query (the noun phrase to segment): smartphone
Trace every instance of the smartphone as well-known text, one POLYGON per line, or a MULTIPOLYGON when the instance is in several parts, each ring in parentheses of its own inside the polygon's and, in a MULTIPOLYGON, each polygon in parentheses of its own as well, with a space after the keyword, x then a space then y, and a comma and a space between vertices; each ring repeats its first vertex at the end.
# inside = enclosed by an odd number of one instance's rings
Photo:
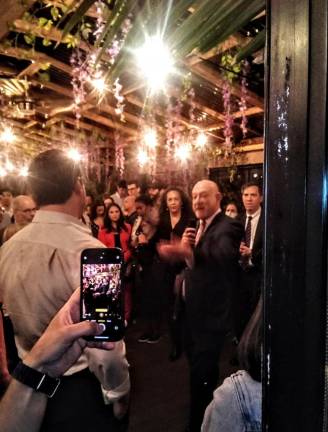
POLYGON ((81 321, 87 320, 102 323, 107 327, 101 335, 89 337, 86 339, 91 340, 119 341, 124 335, 124 301, 122 281, 123 254, 121 248, 95 248, 82 250, 81 257, 81 321))
POLYGON ((197 219, 193 218, 189 219, 187 227, 190 228, 196 228, 197 226, 197 219))

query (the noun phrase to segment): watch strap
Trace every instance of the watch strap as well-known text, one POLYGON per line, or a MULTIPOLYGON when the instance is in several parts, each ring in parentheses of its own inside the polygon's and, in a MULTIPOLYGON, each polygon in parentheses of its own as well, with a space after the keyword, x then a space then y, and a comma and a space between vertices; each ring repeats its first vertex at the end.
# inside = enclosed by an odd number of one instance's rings
POLYGON ((39 392, 45 393, 49 398, 53 397, 59 386, 60 382, 60 378, 53 378, 46 374, 38 371, 26 365, 22 362, 19 362, 12 374, 15 379, 39 392))

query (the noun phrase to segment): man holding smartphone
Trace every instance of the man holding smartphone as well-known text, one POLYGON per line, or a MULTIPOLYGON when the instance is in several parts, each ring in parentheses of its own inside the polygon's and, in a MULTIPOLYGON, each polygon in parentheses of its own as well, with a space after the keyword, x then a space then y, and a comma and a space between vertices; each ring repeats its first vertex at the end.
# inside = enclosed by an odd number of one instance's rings
MULTIPOLYGON (((100 248, 105 246, 90 235, 89 228, 80 222, 85 202, 85 189, 83 184, 81 167, 60 150, 54 149, 39 154, 31 163, 28 180, 32 195, 40 209, 36 214, 31 224, 19 232, 0 249, 0 296, 13 322, 16 342, 20 358, 24 358, 54 316, 67 300, 80 283, 80 259, 81 251, 88 248, 100 248)), ((94 415, 101 418, 103 399, 99 383, 94 376, 101 382, 105 401, 113 403, 114 414, 121 417, 124 413, 125 401, 128 397, 130 385, 124 342, 117 342, 114 351, 106 352, 86 349, 81 357, 68 371, 62 381, 61 388, 49 402, 42 430, 71 430, 88 431, 92 429, 94 415)), ((115 431, 115 419, 109 424, 109 418, 106 414, 103 418, 103 426, 115 431)))
POLYGON ((232 319, 232 294, 237 285, 239 247, 243 232, 243 228, 240 223, 224 215, 220 208, 221 194, 216 183, 209 180, 203 180, 196 183, 192 191, 192 205, 194 213, 199 220, 198 229, 191 227, 186 228, 182 237, 180 244, 160 245, 159 252, 165 259, 184 258, 188 265, 185 276, 186 336, 185 346, 190 368, 190 404, 189 427, 188 432, 199 432, 201 427, 204 413, 213 396, 213 392, 217 386, 219 375, 219 360, 226 336, 231 331, 232 319))

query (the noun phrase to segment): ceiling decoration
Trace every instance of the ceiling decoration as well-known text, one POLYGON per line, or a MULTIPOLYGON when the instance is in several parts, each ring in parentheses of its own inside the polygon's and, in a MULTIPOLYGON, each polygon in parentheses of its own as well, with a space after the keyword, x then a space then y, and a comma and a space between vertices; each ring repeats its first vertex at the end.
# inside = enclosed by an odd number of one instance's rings
MULTIPOLYGON (((157 165, 151 160, 149 165, 158 172, 169 169, 162 161, 171 162, 187 155, 182 148, 197 149, 205 137, 209 151, 198 159, 208 163, 219 157, 228 157, 235 147, 241 148, 244 140, 257 146, 263 135, 263 49, 265 38, 265 2, 261 0, 180 0, 173 2, 163 1, 119 0, 98 2, 91 0, 76 2, 64 0, 27 1, 24 8, 20 0, 4 0, 0 7, 0 110, 4 118, 13 119, 12 128, 20 137, 15 148, 15 158, 25 157, 50 146, 78 146, 86 154, 92 154, 93 163, 106 173, 114 166, 133 170, 139 164, 143 152, 155 155, 157 165), (158 25, 161 29, 160 35, 172 55, 172 68, 168 72, 164 92, 151 92, 137 62, 142 58, 140 49, 145 41, 145 30, 149 40, 157 33, 158 25), (150 150, 145 137, 150 132, 156 135, 159 148, 150 150), (246 57, 248 66, 241 62, 246 57)), ((154 52, 149 59, 150 67, 158 66, 161 56, 156 61, 154 52)), ((164 71, 162 65, 156 73, 164 71)))

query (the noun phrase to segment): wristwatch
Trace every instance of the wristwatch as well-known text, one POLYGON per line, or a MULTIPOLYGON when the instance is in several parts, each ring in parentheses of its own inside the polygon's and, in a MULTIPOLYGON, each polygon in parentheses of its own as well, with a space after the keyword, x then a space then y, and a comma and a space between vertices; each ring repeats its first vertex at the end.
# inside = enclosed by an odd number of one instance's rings
POLYGON ((37 391, 44 393, 50 398, 52 398, 56 392, 59 386, 60 382, 60 378, 53 378, 46 374, 38 371, 26 365, 22 362, 19 362, 12 374, 15 379, 37 391))

